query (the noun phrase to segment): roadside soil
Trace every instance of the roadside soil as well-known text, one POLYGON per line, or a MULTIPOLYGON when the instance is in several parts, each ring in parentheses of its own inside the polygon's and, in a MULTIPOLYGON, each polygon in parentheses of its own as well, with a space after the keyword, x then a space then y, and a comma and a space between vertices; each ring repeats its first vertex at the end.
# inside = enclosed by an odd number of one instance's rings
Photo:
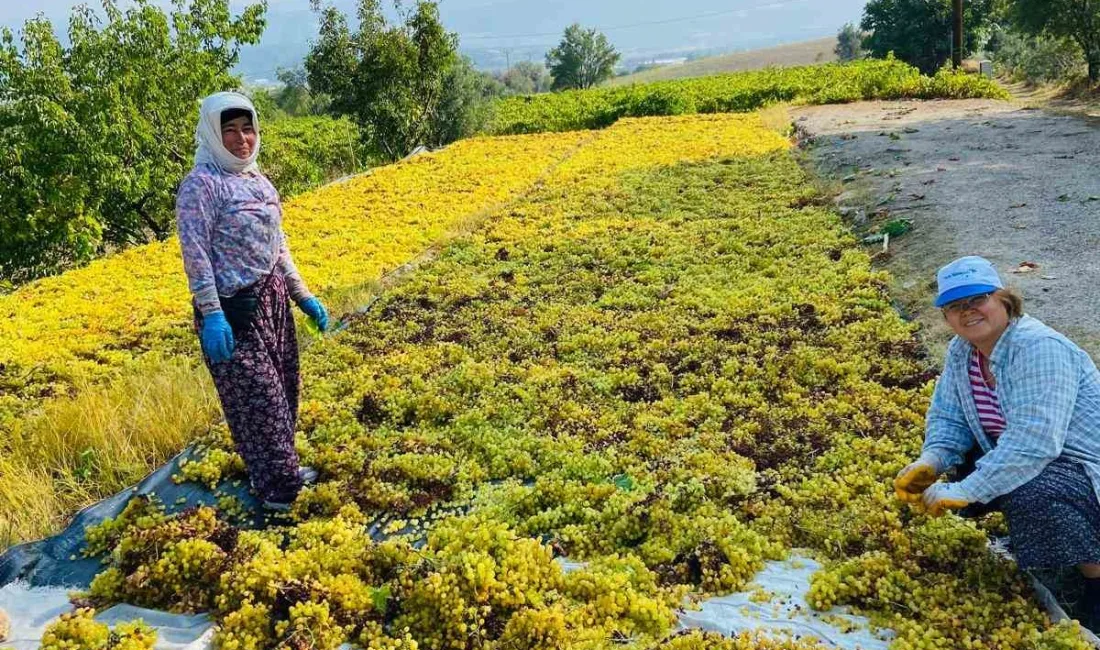
POLYGON ((1069 85, 1059 84, 1036 85, 1020 82, 1001 80, 1002 85, 1007 89, 1017 104, 1030 107, 1041 108, 1053 113, 1100 118, 1100 89, 1095 90, 1083 87, 1080 81, 1069 85))
POLYGON ((887 222, 903 218, 912 224, 909 233, 890 239, 886 254, 881 243, 866 244, 879 266, 894 275, 893 292, 902 314, 923 324, 923 335, 938 365, 951 334, 932 305, 936 270, 959 255, 978 254, 992 260, 1007 285, 1016 287, 1024 297, 1025 311, 1065 334, 1100 360, 1100 135, 1100 121, 1083 111, 1069 113, 1039 109, 1020 101, 950 100, 869 102, 791 109, 806 164, 836 186, 836 203, 861 236, 875 234, 887 222))
MULTIPOLYGON (((1100 101, 1063 98, 1049 91, 1009 86, 1014 101, 967 100, 870 102, 791 109, 805 164, 834 191, 836 204, 861 237, 878 233, 883 225, 899 218, 911 222, 911 231, 890 240, 886 253, 882 243, 865 244, 879 267, 892 273, 892 292, 901 314, 922 324, 921 336, 931 352, 930 364, 940 366, 951 333, 933 305, 936 269, 960 255, 977 254, 992 260, 1006 284, 1023 294, 1026 311, 1071 338, 1100 362, 1100 101)), ((1080 594, 1080 576, 1074 569, 1036 573, 1072 617, 1080 594)), ((1100 640, 1087 634, 1088 640, 1100 649, 1100 640)))

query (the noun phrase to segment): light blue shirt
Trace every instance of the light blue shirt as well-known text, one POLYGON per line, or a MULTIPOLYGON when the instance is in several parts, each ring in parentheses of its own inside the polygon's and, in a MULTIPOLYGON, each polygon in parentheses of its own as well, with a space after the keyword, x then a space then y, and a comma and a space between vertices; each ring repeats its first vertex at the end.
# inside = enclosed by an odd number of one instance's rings
POLYGON ((974 347, 959 336, 949 344, 943 372, 937 383, 927 416, 923 452, 935 455, 944 469, 960 464, 976 442, 984 453, 972 474, 955 484, 971 502, 987 503, 1018 488, 1034 478, 1054 459, 1061 457, 1081 463, 1092 481, 1094 491, 1100 499, 1100 373, 1090 356, 1070 340, 1027 314, 1012 322, 996 344, 989 358, 989 369, 996 382, 996 394, 1008 425, 995 444, 982 429, 968 378, 968 363, 974 347))

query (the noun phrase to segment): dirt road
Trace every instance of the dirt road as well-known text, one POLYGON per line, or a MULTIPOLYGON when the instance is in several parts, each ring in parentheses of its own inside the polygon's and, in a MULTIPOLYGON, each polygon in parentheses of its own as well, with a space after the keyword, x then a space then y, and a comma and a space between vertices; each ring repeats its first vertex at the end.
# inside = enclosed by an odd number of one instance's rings
POLYGON ((980 254, 994 262, 1005 281, 1023 293, 1026 311, 1066 334, 1100 360, 1100 121, 1057 114, 1000 101, 964 100, 921 102, 871 102, 792 109, 809 163, 823 175, 839 182, 837 202, 862 232, 873 233, 884 222, 898 218, 912 221, 912 231, 891 241, 888 254, 878 261, 895 275, 895 293, 902 309, 926 325, 926 337, 938 361, 949 335, 937 310, 930 308, 937 267, 963 254, 980 254), (1014 273, 1024 261, 1038 265, 1027 273, 1014 273))

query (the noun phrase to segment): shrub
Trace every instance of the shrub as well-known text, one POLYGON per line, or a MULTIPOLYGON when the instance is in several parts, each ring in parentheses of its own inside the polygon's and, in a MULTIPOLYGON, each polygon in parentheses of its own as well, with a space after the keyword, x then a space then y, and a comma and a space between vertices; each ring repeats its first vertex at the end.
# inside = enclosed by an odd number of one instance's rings
POLYGON ((358 127, 352 122, 344 118, 316 117, 298 117, 281 119, 261 124, 263 130, 260 160, 261 168, 284 197, 297 194, 340 177, 360 170, 366 166, 367 155, 362 147, 358 127))
POLYGON ((1007 99, 1007 94, 995 83, 977 76, 922 76, 916 68, 889 57, 883 60, 772 69, 618 87, 570 91, 545 95, 503 98, 495 102, 494 118, 487 129, 493 134, 508 134, 600 128, 610 125, 621 117, 661 116, 694 113, 747 112, 778 102, 833 103, 865 99, 994 97, 1007 99))
POLYGON ((1032 83, 1043 83, 1063 81, 1086 73, 1084 56, 1080 48, 1072 39, 1046 35, 1028 36, 1012 30, 1005 30, 998 40, 998 49, 994 59, 1014 80, 1032 83))

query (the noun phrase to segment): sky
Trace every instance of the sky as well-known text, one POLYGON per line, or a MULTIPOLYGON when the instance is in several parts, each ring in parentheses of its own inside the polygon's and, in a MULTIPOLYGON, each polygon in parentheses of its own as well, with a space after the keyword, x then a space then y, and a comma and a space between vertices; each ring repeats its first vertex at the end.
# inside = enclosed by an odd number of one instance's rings
MULTIPOLYGON (((603 30, 628 61, 757 48, 832 35, 846 22, 859 22, 864 0, 503 0, 441 0, 440 9, 444 25, 459 34, 461 49, 482 68, 498 68, 519 60, 542 60, 546 51, 556 43, 565 27, 574 22, 603 30)), ((240 71, 253 78, 273 75, 275 67, 293 65, 300 61, 316 31, 316 21, 307 0, 268 0, 268 26, 261 44, 242 52, 240 71)), ((40 11, 58 27, 62 27, 75 0, 0 0, 0 25, 15 27, 40 11)), ((353 14, 356 0, 327 0, 353 14)), ((230 0, 236 9, 245 5, 244 0, 230 0)), ((168 7, 168 0, 157 2, 168 7)))

